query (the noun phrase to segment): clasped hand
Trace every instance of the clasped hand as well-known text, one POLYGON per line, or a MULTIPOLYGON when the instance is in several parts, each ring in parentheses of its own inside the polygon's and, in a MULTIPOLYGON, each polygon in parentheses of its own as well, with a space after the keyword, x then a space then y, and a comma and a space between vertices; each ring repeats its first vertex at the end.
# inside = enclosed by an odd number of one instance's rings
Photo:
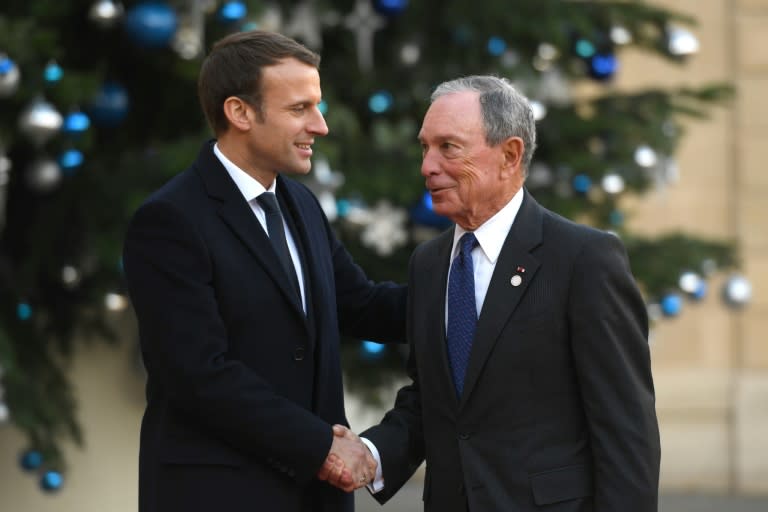
POLYGON ((353 491, 370 483, 375 478, 377 463, 366 446, 357 435, 347 428, 341 425, 333 425, 334 436, 331 448, 327 458, 317 475, 318 479, 323 480, 347 492, 353 491))

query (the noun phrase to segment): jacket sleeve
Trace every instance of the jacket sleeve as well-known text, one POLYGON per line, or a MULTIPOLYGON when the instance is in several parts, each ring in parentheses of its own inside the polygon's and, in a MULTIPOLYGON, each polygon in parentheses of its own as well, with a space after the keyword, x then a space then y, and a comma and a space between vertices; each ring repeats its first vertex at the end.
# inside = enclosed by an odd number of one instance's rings
POLYGON ((139 209, 128 228, 124 250, 124 267, 131 298, 138 319, 145 363, 153 388, 164 394, 170 407, 189 419, 204 432, 224 441, 239 452, 254 456, 279 468, 300 482, 307 482, 314 478, 330 449, 332 438, 331 427, 310 412, 275 393, 268 383, 251 369, 229 354, 226 328, 219 313, 213 283, 213 269, 207 247, 196 229, 178 208, 167 202, 153 201, 139 209))
MULTIPOLYGON (((359 435, 368 439, 376 446, 381 457, 382 473, 384 481, 384 488, 372 496, 384 505, 411 477, 425 459, 425 449, 418 372, 413 344, 413 308, 409 305, 407 317, 407 335, 410 351, 406 369, 411 382, 400 389, 397 394, 394 407, 386 413, 380 424, 372 427, 359 435)), ((412 302, 413 291, 418 284, 416 280, 415 263, 419 252, 418 248, 412 257, 409 269, 409 284, 408 303, 412 302)))
POLYGON ((646 308, 630 270, 625 250, 619 239, 611 234, 601 233, 586 241, 575 261, 568 299, 568 318, 571 331, 571 345, 590 434, 594 465, 594 502, 596 511, 648 512, 657 509, 660 446, 648 342, 648 329, 646 308))

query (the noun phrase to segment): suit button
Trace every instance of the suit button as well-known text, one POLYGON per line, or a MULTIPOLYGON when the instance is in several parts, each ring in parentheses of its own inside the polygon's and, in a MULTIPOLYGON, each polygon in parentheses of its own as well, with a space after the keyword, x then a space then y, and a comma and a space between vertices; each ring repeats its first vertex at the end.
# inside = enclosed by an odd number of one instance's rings
POLYGON ((300 361, 304 360, 305 356, 305 348, 300 346, 295 348, 293 352, 293 356, 294 360, 299 361, 300 361))
POLYGON ((458 438, 461 440, 466 440, 470 439, 470 434, 461 432, 463 433, 459 433, 458 438))

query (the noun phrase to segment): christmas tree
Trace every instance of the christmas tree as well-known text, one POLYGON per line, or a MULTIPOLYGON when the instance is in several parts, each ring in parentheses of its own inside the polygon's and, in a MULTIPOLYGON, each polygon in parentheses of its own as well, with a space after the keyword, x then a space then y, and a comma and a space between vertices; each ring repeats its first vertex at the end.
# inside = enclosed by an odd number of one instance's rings
MULTIPOLYGON (((735 253, 727 241, 700 240, 678 232, 651 239, 635 236, 625 228, 622 198, 675 177, 674 152, 688 121, 704 117, 708 110, 728 97, 730 89, 722 84, 703 84, 696 88, 621 93, 609 87, 626 47, 638 47, 682 65, 698 51, 690 17, 637 1, 522 0, 514 3, 424 0, 221 1, 6 0, 0 12, 0 230, 0 423, 9 422, 28 434, 29 446, 20 463, 29 470, 45 469, 42 488, 57 489, 64 464, 58 447, 63 439, 80 440, 75 398, 67 381, 66 361, 79 347, 74 340, 90 334, 110 341, 109 312, 129 307, 122 283, 120 255, 124 230, 130 215, 147 194, 188 165, 209 133, 196 99, 196 75, 207 46, 227 33, 255 28, 281 31, 322 54, 323 110, 332 133, 318 142, 313 171, 308 180, 344 242, 373 279, 405 280, 409 251, 451 224, 432 212, 419 171, 421 152, 415 138, 433 86, 461 75, 495 73, 509 78, 532 100, 538 122, 539 144, 526 185, 543 205, 564 215, 615 232, 627 245, 634 271, 650 306, 667 315, 676 315, 684 298, 702 298, 708 273, 735 265, 735 253), (599 94, 575 94, 575 85, 586 82, 598 85, 599 94)), ((344 354, 351 390, 373 397, 378 386, 402 375, 402 352, 351 339, 344 354)), ((730 303, 740 305, 749 298, 749 282, 729 281, 730 303)))

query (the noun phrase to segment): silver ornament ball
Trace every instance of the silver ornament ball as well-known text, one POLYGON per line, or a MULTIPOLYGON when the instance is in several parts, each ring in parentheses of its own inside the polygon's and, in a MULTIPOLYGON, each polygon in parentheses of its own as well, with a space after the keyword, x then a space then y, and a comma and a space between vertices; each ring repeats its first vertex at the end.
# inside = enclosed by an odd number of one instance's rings
POLYGON ((58 186, 62 179, 62 173, 60 167, 54 160, 47 158, 41 158, 31 163, 26 171, 25 178, 28 186, 35 191, 42 193, 46 193, 52 191, 58 186))
POLYGON ((19 87, 21 74, 18 66, 4 55, 0 54, 0 76, 0 97, 8 97, 14 94, 19 87))
POLYGON ((54 106, 41 98, 37 98, 21 113, 18 124, 20 131, 32 140, 35 144, 42 145, 60 130, 63 123, 63 117, 54 106))
POLYGON ((726 282, 723 289, 723 296, 726 303, 735 308, 740 308, 745 306, 750 302, 752 295, 752 287, 749 281, 744 277, 740 275, 732 275, 726 282))
POLYGON ((97 0, 91 7, 88 15, 89 19, 101 28, 110 28, 116 24, 122 17, 124 13, 124 7, 118 0, 117 2, 110 0, 97 0))

